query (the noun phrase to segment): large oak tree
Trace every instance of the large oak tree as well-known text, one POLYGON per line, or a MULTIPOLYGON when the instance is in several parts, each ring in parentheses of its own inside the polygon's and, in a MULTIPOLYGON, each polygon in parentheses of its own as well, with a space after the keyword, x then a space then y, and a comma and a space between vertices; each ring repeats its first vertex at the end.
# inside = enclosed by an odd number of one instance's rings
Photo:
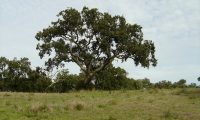
POLYGON ((137 65, 140 65, 143 67, 148 67, 151 65, 156 66, 157 62, 154 54, 155 52, 155 48, 154 43, 150 40, 144 40, 143 37, 142 27, 140 25, 127 23, 124 17, 119 15, 113 16, 108 13, 103 13, 99 12, 96 8, 92 9, 85 7, 79 12, 78 10, 71 8, 62 11, 57 15, 59 20, 52 22, 50 26, 37 33, 35 37, 39 41, 37 46, 37 50, 39 50, 39 55, 42 59, 46 54, 49 55, 49 59, 45 63, 49 71, 52 68, 64 65, 64 63, 69 62, 73 62, 77 64, 83 72, 85 76, 84 81, 85 84, 89 84, 96 73, 102 70, 112 63, 114 59, 119 59, 123 62, 128 59, 132 59, 137 67, 137 65))

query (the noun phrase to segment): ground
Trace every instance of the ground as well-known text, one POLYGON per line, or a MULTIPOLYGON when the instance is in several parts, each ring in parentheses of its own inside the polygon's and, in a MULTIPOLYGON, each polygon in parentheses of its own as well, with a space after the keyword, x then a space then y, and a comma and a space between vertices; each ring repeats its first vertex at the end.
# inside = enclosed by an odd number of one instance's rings
POLYGON ((183 89, 162 89, 130 90, 132 91, 123 90, 113 91, 110 93, 107 91, 84 91, 65 93, 26 93, 4 92, 0 92, 0 120, 175 120, 173 119, 182 120, 196 120, 200 119, 200 89, 198 88, 192 89, 187 88, 183 89))

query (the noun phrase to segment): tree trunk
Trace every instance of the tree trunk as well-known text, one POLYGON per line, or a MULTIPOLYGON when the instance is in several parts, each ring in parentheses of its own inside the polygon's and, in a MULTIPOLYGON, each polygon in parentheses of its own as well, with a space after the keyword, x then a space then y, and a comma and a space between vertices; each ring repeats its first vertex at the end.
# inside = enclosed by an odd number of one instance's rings
POLYGON ((91 74, 86 74, 84 79, 84 83, 82 84, 84 84, 84 88, 87 89, 91 89, 91 88, 90 84, 94 76, 94 74, 93 74, 89 73, 91 74))

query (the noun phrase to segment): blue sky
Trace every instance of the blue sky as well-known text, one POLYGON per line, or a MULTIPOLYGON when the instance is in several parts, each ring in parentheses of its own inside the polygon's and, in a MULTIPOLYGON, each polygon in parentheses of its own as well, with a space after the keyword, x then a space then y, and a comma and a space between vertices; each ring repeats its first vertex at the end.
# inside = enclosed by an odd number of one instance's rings
MULTIPOLYGON (((36 46, 37 42, 34 36, 39 31, 48 26, 53 21, 57 19, 56 16, 58 12, 69 7, 72 7, 81 10, 83 6, 87 6, 91 8, 98 8, 102 12, 108 12, 114 15, 122 15, 126 18, 128 22, 133 24, 135 23, 139 24, 143 27, 144 37, 145 39, 149 39, 154 41, 156 48, 156 56, 158 60, 158 64, 156 68, 152 67, 148 69, 141 68, 139 65, 137 68, 131 60, 125 63, 114 61, 115 66, 123 67, 128 73, 129 77, 137 78, 150 78, 153 83, 162 80, 169 80, 174 82, 183 78, 187 80, 189 83, 194 82, 198 83, 196 78, 200 76, 200 0, 152 0, 154 1, 144 0, 92 0, 40 0, 0 0, 0 56, 4 56, 11 59, 14 57, 28 57, 32 63, 32 67, 39 66, 44 66, 44 60, 40 59, 36 50, 36 46)), ((71 73, 79 73, 79 68, 74 64, 69 63, 66 67, 70 70, 71 73)))

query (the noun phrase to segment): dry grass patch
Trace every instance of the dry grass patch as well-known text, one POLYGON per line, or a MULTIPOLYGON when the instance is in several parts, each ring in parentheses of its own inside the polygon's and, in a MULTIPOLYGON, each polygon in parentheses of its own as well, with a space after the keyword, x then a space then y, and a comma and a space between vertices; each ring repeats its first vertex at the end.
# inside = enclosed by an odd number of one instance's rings
POLYGON ((86 91, 65 93, 61 94, 53 93, 13 93, 0 93, 0 119, 15 120, 58 120, 56 119, 63 120, 175 120, 187 120, 189 119, 194 120, 198 120, 200 117, 200 100, 200 89, 191 89, 187 88, 186 90, 178 89, 149 89, 145 91, 136 90, 124 91, 113 91, 110 95, 108 91, 86 91), (176 95, 175 93, 180 93, 180 95, 176 95), (29 96, 31 99, 28 100, 29 96))
POLYGON ((32 105, 28 107, 28 111, 32 113, 46 112, 52 112, 53 110, 53 108, 52 107, 45 104, 35 103, 36 104, 32 104, 32 105))

